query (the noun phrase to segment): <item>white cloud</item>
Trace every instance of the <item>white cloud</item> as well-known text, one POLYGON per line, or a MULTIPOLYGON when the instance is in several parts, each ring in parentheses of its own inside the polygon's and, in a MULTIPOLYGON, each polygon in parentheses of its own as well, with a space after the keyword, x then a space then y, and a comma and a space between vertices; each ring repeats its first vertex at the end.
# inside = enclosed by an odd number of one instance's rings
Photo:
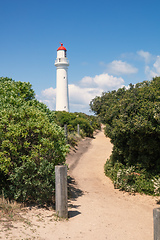
POLYGON ((69 86, 69 99, 71 103, 80 105, 83 104, 89 104, 89 103, 95 96, 100 95, 103 91, 103 89, 97 88, 83 88, 79 86, 72 84, 70 85, 69 86))
POLYGON ((117 78, 118 77, 114 77, 111 75, 106 74, 108 73, 102 73, 104 74, 97 75, 95 76, 93 80, 94 80, 94 81, 97 85, 98 86, 102 87, 108 90, 119 87, 124 83, 124 81, 121 77, 117 78))
POLYGON ((94 76, 96 77, 91 77, 87 76, 83 78, 80 82, 80 86, 87 87, 87 86, 89 87, 93 87, 97 88, 95 87, 102 88, 104 92, 105 91, 111 90, 111 89, 120 87, 124 82, 123 78, 119 77, 118 78, 108 74, 109 73, 104 73, 102 74, 94 76))
POLYGON ((146 76, 150 79, 157 76, 160 76, 160 56, 157 56, 156 60, 152 67, 151 67, 147 65, 145 68, 145 72, 146 76))
POLYGON ((145 73, 148 79, 150 80, 154 77, 157 76, 157 73, 152 70, 149 66, 145 66, 145 73))
POLYGON ((42 91, 42 96, 44 96, 48 98, 49 99, 55 99, 56 97, 56 89, 53 89, 51 86, 50 88, 43 90, 42 91))
POLYGON ((84 76, 86 77, 82 78, 81 82, 80 80, 80 85, 84 87, 91 86, 95 85, 94 84, 93 78, 89 76, 84 76))
POLYGON ((159 76, 160 74, 160 56, 157 56, 157 57, 156 61, 153 65, 155 69, 159 76))
POLYGON ((138 72, 138 69, 134 67, 130 64, 129 64, 126 62, 124 62, 120 60, 118 61, 119 60, 115 60, 113 61, 107 65, 107 71, 111 74, 118 75, 122 75, 133 74, 138 72))
POLYGON ((41 91, 41 95, 36 97, 38 98, 37 99, 41 102, 42 102, 48 106, 51 110, 55 110, 56 100, 56 89, 55 89, 51 87, 47 89, 41 91))
POLYGON ((140 57, 144 58, 146 64, 150 62, 152 58, 152 55, 148 52, 146 52, 142 50, 138 51, 137 53, 140 57))
MULTIPOLYGON (((108 91, 114 89, 118 89, 118 88, 123 86, 124 82, 124 80, 123 79, 119 77, 119 78, 111 76, 106 73, 102 73, 104 74, 97 75, 93 78, 89 76, 84 77, 79 83, 79 85, 73 84, 69 84, 69 103, 71 112, 84 112, 88 114, 89 114, 89 104, 91 100, 97 96, 101 96, 102 92, 108 91)), ((41 92, 41 96, 38 97, 38 99, 46 104, 51 110, 55 110, 56 100, 56 89, 55 89, 51 87, 51 88, 46 89, 41 92)))
MULTIPOLYGON (((97 96, 99 96, 104 92, 115 90, 124 86, 125 86, 125 82, 121 76, 126 75, 134 74, 138 72, 138 69, 132 65, 128 63, 129 61, 132 63, 137 62, 142 63, 139 66, 139 74, 142 72, 141 67, 143 67, 143 77, 144 75, 144 69, 146 75, 149 80, 156 76, 160 76, 160 56, 155 56, 146 51, 141 50, 134 53, 126 53, 121 55, 126 61, 119 60, 115 60, 107 64, 104 62, 99 62, 99 65, 107 70, 103 73, 92 77, 90 76, 86 76, 81 79, 82 80, 75 84, 69 84, 69 103, 71 112, 77 112, 75 111, 89 113, 89 104, 91 100, 97 96), (139 60, 143 60, 143 62, 139 60)), ((55 110, 56 102, 56 89, 51 87, 42 91, 40 96, 36 97, 41 101, 48 105, 49 109, 55 110)), ((127 76, 128 83, 131 76, 127 76)), ((87 65, 87 62, 83 62, 82 65, 87 65)))

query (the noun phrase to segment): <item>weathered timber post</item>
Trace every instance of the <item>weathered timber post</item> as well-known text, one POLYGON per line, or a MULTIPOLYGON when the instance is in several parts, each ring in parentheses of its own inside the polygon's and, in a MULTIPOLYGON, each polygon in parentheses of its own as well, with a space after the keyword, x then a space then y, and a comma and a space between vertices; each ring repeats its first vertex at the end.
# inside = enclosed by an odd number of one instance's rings
POLYGON ((154 228, 154 240, 160 240, 160 208, 156 208, 154 209, 153 210, 153 214, 154 228))
POLYGON ((67 186, 67 166, 62 165, 59 165, 55 166, 55 185, 56 203, 56 212, 58 216, 64 218, 68 218, 68 206, 67 199, 68 201, 67 186))
POLYGON ((64 126, 65 136, 68 143, 68 137, 67 128, 67 124, 65 124, 64 126))
POLYGON ((77 125, 77 132, 79 136, 80 134, 80 128, 78 123, 77 125))

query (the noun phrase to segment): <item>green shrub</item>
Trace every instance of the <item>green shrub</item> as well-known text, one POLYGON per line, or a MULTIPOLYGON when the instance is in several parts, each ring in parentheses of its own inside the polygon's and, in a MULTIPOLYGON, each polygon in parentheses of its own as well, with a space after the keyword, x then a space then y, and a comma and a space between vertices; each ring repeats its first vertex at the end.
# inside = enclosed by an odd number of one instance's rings
POLYGON ((10 78, 5 78, 1 77, 0 80, 0 106, 13 107, 11 106, 17 107, 21 107, 22 105, 23 104, 34 99, 35 99, 35 94, 30 83, 28 82, 29 83, 19 81, 15 81, 10 78))
POLYGON ((160 196, 160 177, 159 176, 155 176, 152 180, 152 181, 154 185, 154 194, 160 196))
POLYGON ((54 119, 57 124, 63 128, 66 123, 68 132, 77 132, 77 126, 79 123, 81 133, 83 136, 92 137, 93 137, 93 131, 97 129, 100 129, 101 127, 99 119, 95 116, 90 116, 83 113, 77 113, 79 112, 71 113, 63 111, 56 111, 54 114, 54 119), (82 132, 83 130, 83 134, 82 132))
POLYGON ((65 157, 67 150, 64 134, 60 127, 53 123, 50 123, 48 117, 40 111, 31 107, 24 106, 20 108, 6 109, 1 109, 0 116, 0 131, 1 135, 0 142, 0 175, 3 180, 1 187, 6 197, 13 198, 19 201, 29 201, 33 200, 42 201, 51 200, 54 189, 54 168, 56 164, 65 164, 65 157))
POLYGON ((34 97, 34 92, 31 88, 31 84, 29 83, 15 82, 14 80, 6 78, 0 78, 0 180, 0 192, 2 192, 6 198, 13 199, 19 201, 33 201, 43 203, 52 200, 54 193, 55 178, 54 171, 55 165, 60 164, 65 164, 65 156, 68 150, 63 129, 53 122, 54 113, 47 108, 45 104, 38 102, 34 97))
POLYGON ((79 135, 80 133, 81 138, 85 138, 86 136, 86 132, 85 134, 84 130, 80 129, 79 135))
POLYGON ((65 111, 56 111, 55 114, 55 121, 59 126, 64 127, 65 124, 70 125, 70 122, 77 117, 76 116, 74 113, 70 113, 65 111))
POLYGON ((156 77, 151 81, 146 81, 133 85, 131 83, 129 89, 122 88, 111 92, 103 93, 101 97, 97 97, 92 101, 90 105, 92 110, 100 116, 102 120, 106 125, 105 133, 111 140, 114 146, 113 149, 112 158, 115 163, 117 160, 126 166, 135 166, 138 164, 149 172, 156 174, 160 174, 160 147, 159 149, 160 134, 160 77, 156 77))
MULTIPOLYGON (((106 176, 110 177, 114 184, 114 187, 128 192, 135 193, 135 192, 144 193, 150 195, 154 195, 155 193, 155 188, 153 180, 153 176, 148 174, 144 169, 142 170, 135 166, 131 166, 129 167, 125 166, 121 163, 118 162, 114 163, 110 160, 107 161, 104 167, 106 176)), ((158 185, 157 190, 158 194, 159 193, 160 188, 159 187, 160 185, 158 185)))
POLYGON ((74 132, 75 131, 74 127, 70 124, 68 125, 67 126, 67 131, 70 132, 74 132))
POLYGON ((82 129, 85 133, 87 137, 93 137, 93 129, 88 121, 88 120, 85 119, 80 117, 77 117, 77 118, 71 121, 70 123, 74 128, 76 131, 78 123, 79 125, 80 129, 82 129))

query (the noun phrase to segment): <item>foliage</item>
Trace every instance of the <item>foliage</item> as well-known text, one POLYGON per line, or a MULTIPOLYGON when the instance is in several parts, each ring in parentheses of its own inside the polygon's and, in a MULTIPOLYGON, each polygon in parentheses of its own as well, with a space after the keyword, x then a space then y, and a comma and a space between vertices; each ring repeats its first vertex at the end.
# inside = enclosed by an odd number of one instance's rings
POLYGON ((44 103, 37 101, 39 100, 34 99, 32 100, 27 102, 27 105, 32 106, 37 109, 45 113, 48 118, 50 122, 55 122, 55 112, 50 110, 44 103))
MULTIPOLYGON (((125 169, 125 171, 132 166, 138 166, 139 171, 143 170, 149 174, 144 176, 159 175, 160 173, 160 150, 159 146, 160 136, 160 77, 156 77, 151 81, 145 81, 134 85, 130 84, 128 89, 122 88, 111 92, 103 93, 101 97, 97 97, 91 101, 90 106, 92 111, 94 111, 101 119, 104 124, 106 124, 105 133, 111 140, 113 144, 113 149, 111 157, 112 167, 116 166, 117 161, 123 165, 125 169)), ((119 172, 120 176, 124 175, 124 171, 119 172)), ((136 176, 132 175, 132 178, 140 178, 136 176)))
POLYGON ((105 132, 107 136, 111 138, 111 142, 112 142, 114 146, 113 151, 113 161, 118 161, 128 166, 139 164, 148 171, 160 172, 160 149, 159 147, 160 133, 160 78, 156 78, 151 81, 147 81, 139 83, 134 86, 132 84, 128 90, 124 88, 101 95, 101 106, 98 105, 97 98, 91 102, 91 109, 99 114, 106 126, 105 132))
MULTIPOLYGON (((128 192, 135 193, 135 192, 144 193, 150 195, 154 195, 155 193, 155 187, 153 183, 153 176, 148 174, 145 170, 139 170, 138 167, 134 166, 127 167, 117 161, 117 162, 113 164, 111 160, 108 160, 105 165, 105 168, 104 166, 106 176, 110 177, 114 184, 114 187, 128 192)), ((157 192, 157 196, 160 193, 157 192)))
POLYGON ((78 141, 82 140, 81 139, 81 136, 77 134, 79 133, 74 132, 72 132, 68 134, 67 140, 68 144, 74 147, 74 146, 78 145, 78 141))
POLYGON ((25 104, 25 105, 29 106, 33 106, 34 108, 38 109, 43 112, 47 115, 51 123, 55 118, 54 116, 54 112, 50 110, 49 109, 44 103, 42 103, 35 99, 35 94, 33 88, 32 90, 32 85, 28 82, 29 83, 19 81, 15 81, 10 78, 5 78, 1 77, 0 80, 0 107, 6 107, 4 108, 15 107, 20 107, 25 104))
POLYGON ((159 176, 155 176, 152 180, 152 181, 154 185, 154 194, 159 196, 160 194, 160 177, 159 176))
POLYGON ((73 129, 76 129, 78 124, 79 124, 80 129, 82 129, 88 138, 89 137, 93 137, 93 129, 88 120, 84 118, 80 117, 79 117, 75 118, 75 119, 71 121, 71 125, 75 128, 73 129))
POLYGON ((0 176, 1 180, 0 185, 0 191, 3 191, 5 197, 19 201, 34 201, 42 203, 47 201, 51 201, 53 196, 55 181, 54 168, 56 164, 65 164, 65 157, 68 148, 66 142, 63 129, 53 122, 54 115, 45 105, 38 102, 34 97, 34 93, 29 83, 16 82, 11 79, 5 78, 0 78, 0 176))
POLYGON ((65 111, 56 111, 55 114, 55 121, 59 126, 64 127, 65 124, 69 125, 71 120, 75 119, 75 117, 76 117, 74 113, 70 113, 65 111))
POLYGON ((79 124, 81 131, 81 132, 83 136, 92 137, 93 135, 93 131, 97 129, 100 129, 100 122, 98 118, 94 116, 89 116, 83 113, 79 113, 75 112, 76 113, 71 113, 63 111, 58 111, 54 113, 55 121, 59 126, 64 127, 65 124, 67 124, 67 130, 71 133, 75 131, 77 132, 77 125, 79 124))
POLYGON ((31 85, 28 81, 28 83, 25 82, 15 81, 10 78, 5 78, 1 77, 0 80, 0 106, 12 107, 12 106, 16 107, 20 107, 23 103, 31 100, 35 98, 35 94, 32 88, 31 89, 31 85))
POLYGON ((98 130, 102 129, 101 128, 100 124, 101 122, 97 116, 89 115, 88 115, 84 113, 79 112, 75 112, 75 113, 77 117, 86 119, 90 125, 93 129, 94 130, 100 129, 98 130))

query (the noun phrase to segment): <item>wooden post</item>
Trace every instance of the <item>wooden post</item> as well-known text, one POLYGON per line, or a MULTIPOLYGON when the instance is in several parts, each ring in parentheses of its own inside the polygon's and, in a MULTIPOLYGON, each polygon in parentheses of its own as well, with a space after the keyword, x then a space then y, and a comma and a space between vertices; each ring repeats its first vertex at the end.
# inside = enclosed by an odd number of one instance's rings
POLYGON ((153 210, 153 214, 154 228, 154 240, 160 240, 160 208, 156 208, 154 209, 153 210))
POLYGON ((79 124, 77 124, 77 131, 78 135, 80 135, 80 131, 79 124))
POLYGON ((67 128, 67 124, 64 125, 65 136, 67 141, 68 141, 68 137, 67 128))
POLYGON ((56 212, 58 216, 64 218, 68 218, 68 206, 67 201, 68 203, 67 185, 67 166, 61 165, 57 165, 59 166, 55 166, 55 181, 56 187, 55 185, 56 202, 56 212))

